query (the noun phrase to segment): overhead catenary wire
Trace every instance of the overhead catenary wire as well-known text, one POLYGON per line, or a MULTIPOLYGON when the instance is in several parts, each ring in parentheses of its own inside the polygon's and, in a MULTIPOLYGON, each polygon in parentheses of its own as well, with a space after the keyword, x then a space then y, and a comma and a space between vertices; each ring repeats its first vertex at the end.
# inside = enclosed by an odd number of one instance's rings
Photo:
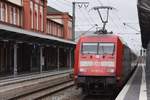
MULTIPOLYGON (((70 7, 71 7, 72 3, 71 1, 64 0, 62 1, 60 0, 62 2, 56 2, 56 0, 55 1, 54 3, 53 1, 54 5, 60 6, 59 7, 63 9, 65 8, 61 5, 59 4, 62 3, 66 6, 70 8, 69 9, 71 12, 72 10, 70 7)), ((82 16, 84 16, 84 19, 85 17, 90 25, 95 24, 94 21, 90 16, 89 12, 87 12, 87 14, 82 10, 84 9, 81 10, 82 14, 81 12, 82 16), (83 15, 83 13, 84 13, 84 14, 83 15), (86 17, 86 15, 87 15, 87 16, 86 17)), ((80 17, 75 16, 78 18, 80 17)), ((59 0, 58 0, 58 1, 59 1, 59 0)))
POLYGON ((92 25, 86 24, 78 24, 75 26, 90 26, 92 25))
POLYGON ((114 25, 117 29, 121 31, 120 28, 121 27, 117 24, 115 22, 111 16, 109 16, 110 18, 110 20, 114 25))
POLYGON ((72 3, 70 2, 65 2, 65 0, 59 0, 60 2, 69 7, 72 8, 72 3))
POLYGON ((89 17, 85 15, 87 15, 83 10, 82 8, 81 10, 80 10, 82 14, 84 17, 85 19, 86 17, 86 19, 91 26, 93 25, 93 23, 89 18, 89 17))
POLYGON ((72 3, 72 1, 68 0, 64 0, 64 1, 72 3))
MULTIPOLYGON (((115 22, 111 16, 109 14, 110 20, 114 25, 116 28, 121 29, 119 27, 115 22)), ((103 3, 99 0, 96 1, 101 5, 99 6, 103 6, 103 3)), ((109 0, 107 0, 108 5, 110 5, 110 4, 109 0)), ((101 13, 102 13, 102 12, 101 11, 101 13)), ((120 18, 119 17, 119 19, 120 19, 120 18)))
POLYGON ((96 1, 101 5, 99 6, 103 6, 103 3, 99 0, 96 1))
POLYGON ((83 31, 79 28, 81 27, 75 27, 78 28, 79 31, 83 31))
POLYGON ((72 5, 68 5, 67 7, 67 4, 63 3, 66 7, 63 6, 61 2, 57 2, 60 4, 58 5, 62 7, 60 8, 65 8, 66 9, 70 12, 72 12, 72 5))
POLYGON ((51 2, 58 2, 56 1, 61 2, 64 4, 69 5, 70 3, 70 6, 72 2, 71 1, 63 0, 51 0, 51 2))
MULTIPOLYGON (((113 13, 121 23, 120 22, 121 26, 123 22, 124 26, 125 26, 125 25, 134 30, 138 32, 140 31, 135 28, 129 25, 126 25, 123 21, 122 19, 124 19, 122 16, 117 14, 118 13, 113 13)), ((113 24, 114 24, 117 29, 117 26, 120 31, 120 27, 119 29, 120 26, 117 25, 120 23, 116 24, 114 20, 113 22, 113 17, 112 19, 110 15, 110 19, 111 19, 113 24)), ((103 6, 102 2, 99 0, 97 0, 98 3, 102 6, 103 6)), ((108 5, 110 5, 110 4, 109 0, 107 0, 108 5)))
MULTIPOLYGON (((125 22, 121 19, 123 19, 125 18, 117 13, 111 13, 115 16, 116 16, 121 23, 121 24, 125 22)), ((127 22, 129 24, 140 24, 137 22, 129 22, 131 23, 127 22)))
POLYGON ((137 29, 131 26, 124 22, 123 25, 128 27, 135 31, 140 33, 141 32, 137 29))
MULTIPOLYGON (((90 18, 88 13, 90 13, 85 11, 87 10, 84 10, 88 8, 83 9, 82 8, 78 8, 78 10, 81 10, 77 12, 81 14, 82 14, 83 17, 82 18, 86 19, 87 21, 86 20, 87 25, 86 26, 93 26, 95 24, 97 23, 93 23, 95 22, 91 19, 91 16, 90 18)), ((79 28, 84 27, 85 27, 85 24, 84 26, 82 25, 78 25, 75 27, 81 27, 79 28)), ((78 17, 76 15, 76 19, 78 19, 78 18, 82 20, 81 17, 78 17)), ((78 22, 78 21, 77 20, 77 22, 78 22)))
POLYGON ((94 19, 90 14, 89 12, 86 8, 87 13, 89 17, 93 23, 97 24, 97 21, 96 23, 94 19))
POLYGON ((112 13, 113 15, 117 17, 117 18, 120 22, 124 22, 123 21, 122 19, 124 18, 116 13, 112 13))
POLYGON ((80 33, 82 34, 75 38, 75 40, 76 40, 82 36, 88 33, 88 32, 99 25, 96 24, 94 25, 86 31, 82 33, 80 33))
MULTIPOLYGON (((76 25, 76 29, 79 30, 81 30, 86 29, 86 27, 87 26, 87 28, 90 27, 91 25, 95 23, 96 25, 96 23, 100 25, 102 24, 100 23, 95 20, 96 18, 96 14, 90 14, 87 10, 89 9, 84 9, 87 11, 86 14, 84 12, 84 16, 87 16, 83 18, 86 18, 86 20, 88 16, 88 19, 86 23, 88 24, 86 25, 83 25, 82 26, 83 23, 80 23, 80 22, 80 21, 84 20, 80 18, 80 16, 83 17, 83 15, 79 13, 82 13, 79 11, 77 12, 79 16, 76 16, 77 20, 78 18, 77 22, 78 20, 77 24, 79 24, 79 22, 80 24, 82 25, 80 25, 76 25)), ((122 30, 124 28, 128 28, 124 26, 123 25, 124 22, 128 23, 127 22, 123 20, 126 19, 122 17, 125 17, 118 14, 120 13, 115 12, 117 13, 112 13, 114 16, 111 17, 110 15, 110 20, 112 23, 113 26, 113 23, 115 28, 116 26, 117 30, 122 30), (114 18, 115 17, 117 18, 114 18)), ((52 5, 54 5, 56 7, 55 5, 57 5, 57 8, 59 5, 59 9, 71 12, 72 10, 72 2, 75 0, 54 0, 57 2, 52 3, 52 5)), ((95 2, 101 6, 102 6, 104 5, 102 1, 103 0, 95 0, 95 2)), ((105 2, 104 3, 108 2, 106 3, 109 5, 110 3, 111 5, 110 0, 108 0, 105 2)), ((52 2, 55 1, 53 0, 52 0, 52 2)), ((133 28, 135 27, 133 26, 132 26, 133 28)))
MULTIPOLYGON (((78 17, 78 16, 76 16, 76 25, 75 25, 77 29, 79 27, 81 28, 83 25, 81 23, 77 23, 80 22, 80 20, 83 20, 82 18, 83 18, 83 14, 82 17, 78 17), (78 21, 79 20, 79 21, 78 21)), ((89 24, 89 22, 88 23, 86 23, 88 26, 91 26, 91 23, 89 24)))
MULTIPOLYGON (((86 10, 80 9, 82 10, 77 12, 81 14, 79 15, 83 14, 81 15, 85 17, 82 18, 84 18, 88 21, 86 21, 87 25, 83 25, 77 26, 78 31, 79 30, 83 30, 82 29, 81 27, 85 27, 85 26, 89 27, 93 25, 94 24, 96 24, 93 18, 92 18, 87 10, 87 7, 86 10), (88 26, 88 24, 89 24, 89 25, 88 26)), ((64 0, 63 1, 57 2, 53 2, 52 4, 56 6, 56 5, 59 6, 60 9, 66 10, 66 6, 68 9, 68 10, 72 11, 72 7, 71 9, 72 5, 72 1, 64 0), (63 2, 63 6, 62 4, 63 2), (65 6, 65 7, 64 8, 64 6, 65 6)), ((79 18, 79 20, 83 20, 82 19, 77 16, 76 15, 77 20, 79 18)), ((60 0, 56 0, 58 1, 60 0)))

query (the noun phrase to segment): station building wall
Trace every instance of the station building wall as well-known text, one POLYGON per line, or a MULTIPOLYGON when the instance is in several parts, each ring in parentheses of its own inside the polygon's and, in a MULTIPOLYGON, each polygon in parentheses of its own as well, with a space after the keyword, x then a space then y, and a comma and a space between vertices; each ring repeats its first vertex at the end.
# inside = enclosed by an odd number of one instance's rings
POLYGON ((47 0, 19 0, 19 2, 17 2, 14 0, 13 1, 9 0, 1 0, 0 3, 0 22, 5 24, 12 25, 16 27, 19 27, 28 30, 36 32, 39 34, 45 34, 69 40, 72 40, 72 18, 68 13, 64 12, 57 12, 55 13, 47 12, 48 7, 47 4, 47 0))
MULTIPOLYGON (((11 38, 9 39, 0 37, 0 77, 12 75, 17 75, 29 73, 40 72, 50 71, 54 70, 57 71, 66 69, 70 69, 72 65, 73 49, 72 47, 63 45, 60 46, 61 43, 55 44, 53 44, 53 42, 49 44, 39 43, 34 43, 27 41, 11 39, 12 36, 7 36, 11 38)), ((49 12, 47 12, 47 0, 16 0, 18 1, 12 0, 0 0, 0 24, 4 24, 9 26, 16 27, 33 32, 37 33, 38 34, 48 35, 66 40, 72 40, 72 27, 71 29, 72 17, 67 13, 55 13, 55 16, 49 12)), ((8 32, 14 34, 14 32, 8 32)), ((22 37, 20 38, 24 38, 26 37, 22 37)))

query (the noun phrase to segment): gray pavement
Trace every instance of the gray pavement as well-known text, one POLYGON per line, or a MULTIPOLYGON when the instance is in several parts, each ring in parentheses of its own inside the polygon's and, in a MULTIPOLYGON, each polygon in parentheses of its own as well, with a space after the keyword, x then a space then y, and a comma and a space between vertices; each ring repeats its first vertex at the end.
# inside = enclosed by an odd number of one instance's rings
POLYGON ((146 64, 142 63, 140 64, 139 64, 136 70, 132 76, 124 87, 119 94, 116 99, 117 100, 150 100, 150 73, 147 72, 150 72, 146 70, 145 65, 146 64))
MULTIPOLYGON (((137 73, 132 82, 132 84, 127 93, 125 96, 124 100, 139 100, 140 90, 141 83, 142 75, 142 68, 140 67, 137 72, 137 73)), ((127 84, 125 85, 129 85, 131 84, 127 84)))

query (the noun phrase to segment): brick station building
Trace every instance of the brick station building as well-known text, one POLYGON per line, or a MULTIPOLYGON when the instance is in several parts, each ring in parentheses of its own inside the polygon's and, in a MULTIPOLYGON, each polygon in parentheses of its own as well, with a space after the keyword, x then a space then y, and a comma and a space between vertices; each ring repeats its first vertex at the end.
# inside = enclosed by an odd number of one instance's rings
POLYGON ((47 6, 47 0, 0 0, 0 77, 9 76, 16 76, 21 74, 25 74, 37 72, 56 71, 67 70, 71 68, 73 64, 73 54, 75 43, 72 38, 73 34, 72 33, 72 18, 69 14, 65 12, 61 12, 51 7, 47 6))

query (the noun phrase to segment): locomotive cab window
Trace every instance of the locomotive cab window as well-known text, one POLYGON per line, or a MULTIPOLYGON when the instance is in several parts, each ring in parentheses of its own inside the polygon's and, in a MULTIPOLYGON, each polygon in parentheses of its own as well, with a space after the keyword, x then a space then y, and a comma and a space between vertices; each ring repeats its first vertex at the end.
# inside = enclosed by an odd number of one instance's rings
POLYGON ((114 52, 115 47, 114 43, 99 43, 99 48, 98 53, 101 54, 113 54, 114 52))
POLYGON ((82 50, 81 50, 83 54, 97 54, 98 44, 99 43, 83 43, 82 46, 82 50))

